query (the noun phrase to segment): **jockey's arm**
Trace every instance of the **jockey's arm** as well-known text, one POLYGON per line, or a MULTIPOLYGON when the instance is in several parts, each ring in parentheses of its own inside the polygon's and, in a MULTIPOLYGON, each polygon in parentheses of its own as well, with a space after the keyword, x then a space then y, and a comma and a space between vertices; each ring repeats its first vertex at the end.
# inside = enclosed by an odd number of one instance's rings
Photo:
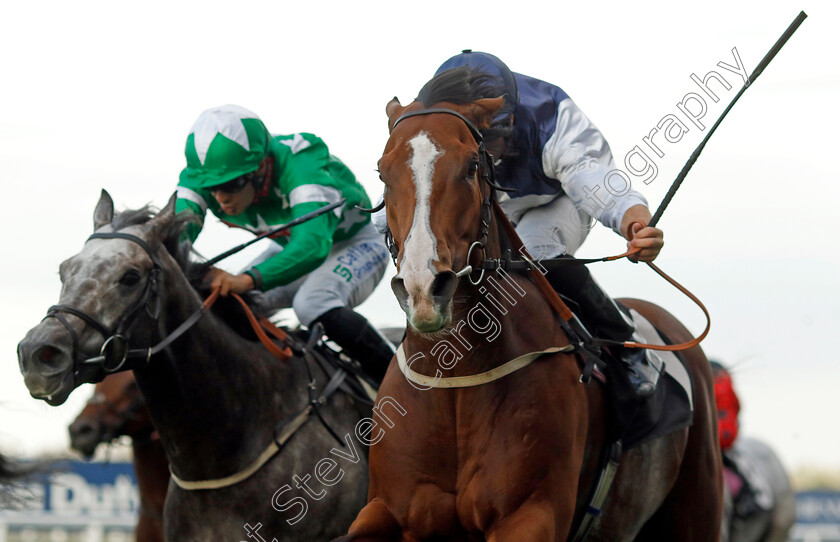
MULTIPOLYGON (((218 287, 222 296, 234 293, 240 294, 253 289, 266 291, 275 287, 290 283, 318 268, 326 260, 332 246, 332 236, 338 221, 333 213, 327 213, 294 227, 289 241, 282 251, 239 275, 233 275, 220 269, 212 269, 204 280, 209 280, 211 289, 218 287)), ((323 203, 307 203, 295 206, 293 210, 295 219, 322 206, 323 203)))
POLYGON ((640 252, 628 257, 633 262, 641 261, 650 262, 656 258, 664 245, 663 231, 657 228, 647 226, 651 219, 651 214, 646 205, 637 204, 627 209, 623 216, 621 223, 621 232, 628 241, 628 249, 641 248, 640 252))
POLYGON ((642 248, 640 252, 628 257, 632 261, 653 261, 663 246, 663 233, 660 229, 647 227, 651 217, 646 200, 642 194, 632 189, 630 181, 626 176, 619 176, 608 144, 601 133, 574 103, 570 98, 559 103, 555 133, 544 146, 542 160, 545 174, 560 181, 566 195, 573 200, 577 207, 626 238, 629 248, 642 248), (623 178, 626 184, 623 188, 617 180, 623 178))
MULTIPOLYGON (((266 291, 276 287, 290 283, 318 268, 327 258, 332 247, 333 238, 340 219, 331 211, 293 227, 289 241, 281 252, 267 259, 244 273, 253 279, 254 288, 266 291)), ((294 206, 292 210, 293 218, 297 218, 320 208, 330 202, 306 202, 294 206)))
MULTIPOLYGON (((176 212, 186 211, 192 213, 199 219, 195 222, 189 223, 185 229, 183 236, 183 240, 194 243, 202 229, 207 206, 203 197, 196 192, 179 187, 178 192, 178 198, 176 202, 176 212)), ((204 281, 212 289, 219 288, 221 296, 226 296, 230 293, 243 293, 254 288, 253 277, 247 274, 233 275, 221 269, 211 268, 204 277, 204 281)))

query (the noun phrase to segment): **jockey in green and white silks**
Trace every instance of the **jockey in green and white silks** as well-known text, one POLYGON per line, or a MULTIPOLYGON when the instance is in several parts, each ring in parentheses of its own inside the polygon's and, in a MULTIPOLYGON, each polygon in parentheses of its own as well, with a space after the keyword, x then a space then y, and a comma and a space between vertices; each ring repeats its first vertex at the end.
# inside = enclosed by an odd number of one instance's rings
POLYGON ((360 361, 372 376, 382 378, 392 355, 392 349, 361 315, 351 310, 369 296, 383 277, 389 258, 385 242, 371 224, 368 215, 359 211, 356 206, 370 207, 370 199, 349 168, 330 153, 325 143, 313 134, 271 135, 257 115, 240 106, 226 105, 205 110, 196 121, 188 136, 185 151, 187 166, 181 173, 177 193, 177 210, 195 213, 202 221, 186 231, 192 242, 198 237, 207 209, 226 224, 260 234, 328 204, 346 199, 344 206, 305 222, 273 238, 273 246, 240 275, 232 275, 218 269, 211 270, 207 279, 225 295, 258 289, 260 306, 273 309, 292 307, 303 326, 322 322, 327 334, 350 355, 360 361))

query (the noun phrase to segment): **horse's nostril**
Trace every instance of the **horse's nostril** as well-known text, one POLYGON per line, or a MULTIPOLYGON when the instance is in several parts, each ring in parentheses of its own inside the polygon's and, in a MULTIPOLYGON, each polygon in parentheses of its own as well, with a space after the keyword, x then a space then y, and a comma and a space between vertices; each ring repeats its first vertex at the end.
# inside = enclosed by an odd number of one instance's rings
POLYGON ((93 424, 87 421, 74 422, 69 428, 71 439, 78 440, 86 440, 95 436, 96 430, 93 424))
POLYGON ((450 271, 445 271, 437 274, 432 283, 430 292, 433 299, 448 303, 448 302, 454 294, 458 281, 456 274, 450 271))
POLYGON ((59 354, 59 350, 51 346, 41 346, 36 352, 36 356, 38 360, 44 363, 48 363, 53 360, 53 358, 59 354))
POLYGON ((406 310, 408 305, 408 299, 409 295, 404 283, 403 279, 399 277, 394 277, 391 282, 391 286, 396 298, 403 309, 406 310))

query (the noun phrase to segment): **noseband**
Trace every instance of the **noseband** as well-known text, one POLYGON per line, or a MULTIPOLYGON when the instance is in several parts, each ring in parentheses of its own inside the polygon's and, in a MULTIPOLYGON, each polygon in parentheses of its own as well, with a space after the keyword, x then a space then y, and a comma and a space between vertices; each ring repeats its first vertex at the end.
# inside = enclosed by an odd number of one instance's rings
MULTIPOLYGON (((471 274, 473 269, 469 262, 474 250, 479 250, 483 254, 486 246, 492 215, 492 203, 496 200, 495 191, 512 192, 516 189, 505 188, 496 183, 493 157, 487 149, 480 131, 473 122, 457 111, 447 108, 429 108, 410 112, 404 114, 397 119, 391 129, 392 131, 402 121, 410 117, 437 114, 445 114, 457 117, 466 125, 478 145, 479 165, 479 176, 490 188, 489 194, 482 203, 479 240, 473 242, 469 248, 465 267, 456 273, 459 278, 466 275, 473 285, 477 285, 482 281, 484 274, 483 267, 478 281, 472 281, 471 274)), ((396 265, 398 250, 389 229, 386 233, 386 242, 393 259, 396 265)))
MULTIPOLYGON (((138 357, 138 351, 128 351, 128 337, 140 314, 144 311, 156 321, 160 312, 160 305, 158 301, 159 276, 162 268, 161 264, 149 245, 142 238, 126 233, 115 232, 111 233, 95 233, 87 239, 122 239, 130 241, 143 248, 154 264, 141 295, 134 303, 111 331, 96 318, 73 306, 61 304, 52 306, 48 310, 46 318, 55 317, 67 330, 71 336, 73 346, 74 378, 79 372, 79 365, 101 365, 106 372, 111 373, 121 370, 129 357, 138 357), (62 313, 71 314, 81 319, 98 331, 105 340, 100 350, 99 356, 85 358, 79 347, 78 335, 62 313)), ((139 351, 146 356, 146 363, 151 355, 151 349, 139 351)))

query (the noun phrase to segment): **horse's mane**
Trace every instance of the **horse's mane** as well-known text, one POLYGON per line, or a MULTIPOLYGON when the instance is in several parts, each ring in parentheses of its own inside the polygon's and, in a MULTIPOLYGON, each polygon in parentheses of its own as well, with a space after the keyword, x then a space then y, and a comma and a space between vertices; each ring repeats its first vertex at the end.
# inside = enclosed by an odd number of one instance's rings
MULTIPOLYGON (((495 98, 505 95, 506 91, 502 83, 490 75, 467 66, 463 66, 445 71, 435 76, 425 84, 418 94, 416 100, 422 103, 425 107, 429 107, 439 102, 448 102, 456 104, 464 104, 471 103, 484 98, 495 98)), ((514 129, 506 123, 494 125, 483 131, 483 136, 489 140, 499 137, 510 138, 514 129)), ((516 103, 510 103, 507 98, 497 117, 505 119, 513 113, 516 103)))

